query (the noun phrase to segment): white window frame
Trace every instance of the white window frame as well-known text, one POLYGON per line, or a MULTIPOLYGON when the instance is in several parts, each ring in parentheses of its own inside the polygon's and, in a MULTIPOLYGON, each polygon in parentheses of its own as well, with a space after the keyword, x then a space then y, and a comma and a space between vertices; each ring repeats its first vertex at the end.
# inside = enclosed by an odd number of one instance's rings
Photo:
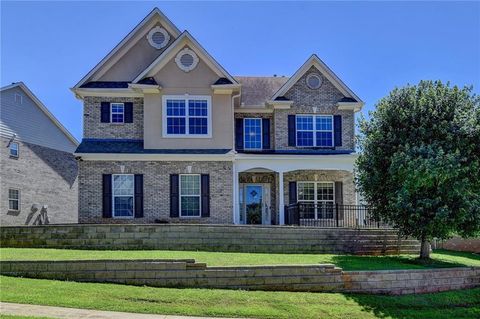
POLYGON ((111 184, 112 190, 111 188, 112 198, 112 218, 119 219, 133 219, 135 216, 135 179, 134 174, 112 174, 112 179, 111 184), (133 180, 133 191, 131 196, 129 195, 115 195, 114 178, 116 176, 132 176, 133 180), (116 216, 115 213, 115 197, 132 197, 132 216, 116 216))
POLYGON ((243 143, 244 149, 253 150, 262 150, 263 148, 263 123, 262 118, 244 118, 243 121, 243 143), (247 148, 246 145, 246 129, 245 120, 259 120, 260 122, 260 148, 247 148))
MULTIPOLYGON (((318 220, 318 207, 319 203, 330 202, 332 202, 333 206, 334 206, 336 202, 335 193, 335 182, 327 181, 298 181, 296 182, 297 194, 297 202, 301 202, 314 203, 315 208, 316 206, 315 213, 315 220, 318 220), (299 200, 299 185, 303 183, 313 183, 314 185, 314 200, 299 200), (330 184, 332 185, 333 193, 333 199, 331 200, 323 200, 319 201, 318 198, 318 184, 330 184)), ((330 219, 328 220, 333 219, 336 217, 334 216, 331 218, 324 218, 321 220, 330 219)))
POLYGON ((124 124, 125 122, 125 103, 115 102, 111 102, 110 105, 110 123, 113 124, 124 124), (113 105, 122 105, 122 110, 124 110, 120 113, 121 112, 115 112, 115 114, 122 114, 122 122, 113 122, 113 105))
MULTIPOLYGON (((195 96, 185 95, 164 95, 162 98, 162 138, 212 138, 212 115, 211 96, 199 95, 195 96), (207 134, 189 134, 189 112, 188 108, 189 100, 207 100, 207 134), (167 100, 185 100, 185 134, 167 134, 167 100)), ((191 117, 199 118, 199 116, 193 116, 191 117)), ((179 115, 174 117, 180 117, 179 115)))
POLYGON ((202 196, 201 198, 202 192, 202 187, 201 174, 179 174, 179 217, 182 218, 201 218, 202 212, 202 196), (182 195, 182 185, 181 176, 199 176, 199 195, 182 195), (198 197, 199 199, 199 215, 197 216, 186 216, 182 215, 182 200, 181 202, 182 197, 198 197))
POLYGON ((21 198, 21 194, 20 189, 14 188, 8 188, 8 211, 17 212, 19 212, 21 209, 21 204, 20 200, 21 198), (10 197, 10 191, 12 190, 17 191, 18 195, 18 198, 16 199, 10 197), (16 201, 18 209, 11 209, 10 206, 10 201, 16 201))
POLYGON ((15 93, 14 96, 14 102, 21 105, 22 103, 23 105, 23 95, 18 93, 15 93))
POLYGON ((296 146, 302 148, 320 147, 321 148, 330 148, 334 147, 335 143, 334 128, 334 120, 333 115, 315 114, 296 114, 295 119, 295 136, 296 146), (304 132, 313 132, 313 145, 309 146, 299 146, 298 143, 298 134, 297 134, 299 131, 304 132), (332 143, 330 146, 326 146, 322 145, 317 146, 317 142, 316 133, 318 132, 331 132, 332 136, 332 143), (297 127, 297 118, 300 117, 312 117, 313 123, 313 130, 299 130, 297 127), (316 127, 316 118, 319 117, 327 117, 331 118, 332 124, 332 129, 330 130, 317 130, 316 127))
POLYGON ((17 142, 11 142, 9 146, 9 156, 11 157, 18 158, 19 156, 19 143, 17 142), (17 154, 16 155, 12 154, 12 146, 15 145, 16 145, 16 150, 17 154))

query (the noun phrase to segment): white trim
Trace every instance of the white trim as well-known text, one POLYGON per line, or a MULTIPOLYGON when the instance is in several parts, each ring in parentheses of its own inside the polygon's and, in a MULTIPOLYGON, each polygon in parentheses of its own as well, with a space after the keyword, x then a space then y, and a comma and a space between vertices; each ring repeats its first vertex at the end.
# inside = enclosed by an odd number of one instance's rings
POLYGON ((119 219, 133 219, 135 216, 135 179, 134 174, 112 174, 111 187, 112 187, 111 191, 112 195, 112 218, 119 219), (116 196, 114 193, 114 188, 115 190, 114 183, 114 177, 117 176, 132 176, 133 178, 133 191, 131 196, 129 195, 120 195, 116 196), (132 197, 132 216, 115 216, 115 197, 132 197))
MULTIPOLYGON (((297 202, 301 202, 312 203, 314 204, 315 211, 315 215, 314 219, 319 221, 318 214, 318 203, 327 202, 332 202, 332 208, 335 204, 335 182, 329 181, 307 181, 301 180, 303 181, 296 181, 296 192, 297 202), (312 200, 304 200, 300 201, 299 198, 299 193, 298 189, 300 183, 310 183, 314 184, 314 199, 312 200), (318 200, 318 184, 320 184, 321 183, 326 184, 330 184, 332 185, 333 193, 333 200, 318 200)), ((332 218, 322 218, 319 220, 331 220, 335 217, 333 215, 332 218)))
POLYGON ((152 76, 159 72, 173 57, 179 51, 175 51, 180 47, 182 48, 187 44, 196 49, 196 53, 202 58, 202 61, 208 65, 219 77, 224 77, 230 80, 234 84, 239 84, 197 41, 192 37, 188 31, 184 31, 174 42, 143 71, 131 82, 136 83, 146 77, 152 76))
POLYGON ((20 152, 20 144, 18 142, 12 141, 11 143, 10 141, 8 148, 9 146, 9 156, 15 158, 19 158, 20 152), (16 150, 17 154, 15 155, 12 154, 12 145, 17 145, 16 148, 16 150))
POLYGON ((75 146, 79 146, 79 142, 73 136, 56 118, 48 109, 33 93, 23 82, 18 82, 13 84, 0 88, 0 92, 16 87, 18 87, 24 91, 27 95, 37 106, 62 132, 75 146))
POLYGON ((323 79, 321 75, 317 73, 311 73, 306 77, 305 81, 308 88, 312 90, 316 90, 320 89, 320 88, 323 84, 323 79), (311 87, 309 81, 309 80, 314 77, 317 78, 319 83, 320 84, 316 87, 311 87))
POLYGON ((87 96, 96 97, 144 97, 143 92, 139 92, 133 88, 123 89, 99 88, 81 88, 77 89, 72 87, 71 91, 75 93, 75 95, 78 99, 82 99, 87 96))
POLYGON ((201 218, 202 216, 202 185, 201 174, 198 174, 192 173, 190 174, 179 174, 179 191, 178 189, 179 197, 179 218, 201 218), (199 195, 182 195, 185 197, 198 197, 199 199, 199 215, 197 216, 182 216, 182 205, 181 201, 182 197, 181 190, 181 184, 182 184, 181 180, 181 176, 199 176, 199 195))
POLYGON ((249 117, 247 118, 243 118, 243 122, 242 120, 243 126, 243 145, 245 150, 262 150, 263 148, 263 123, 262 118, 253 118, 249 117), (260 122, 260 148, 247 148, 246 145, 246 131, 245 120, 248 120, 259 120, 260 122))
POLYGON ((89 72, 73 87, 78 88, 82 85, 94 75, 108 62, 112 59, 117 52, 121 53, 119 57, 111 63, 118 61, 133 45, 135 41, 132 41, 128 46, 127 44, 130 40, 136 36, 138 31, 147 24, 151 22, 156 18, 158 18, 157 20, 161 21, 163 26, 171 33, 173 37, 178 37, 180 34, 180 30, 156 7, 117 45, 89 72))
POLYGON ((273 113, 273 109, 269 108, 261 107, 255 108, 251 108, 238 107, 234 108, 234 110, 235 113, 273 113))
MULTIPOLYGON (((162 138, 212 138, 212 113, 211 96, 205 95, 162 95, 162 138), (207 100, 207 134, 189 134, 189 126, 188 101, 191 100, 207 100), (185 134, 167 134, 167 107, 166 103, 168 99, 179 100, 185 100, 185 134)), ((192 116, 195 117, 200 117, 198 116, 192 116)))
POLYGON ((110 105, 110 123, 113 124, 124 124, 125 122, 125 104, 120 102, 111 102, 110 105), (113 106, 114 104, 118 105, 122 105, 122 111, 121 113, 117 112, 114 114, 122 114, 122 121, 120 122, 113 122, 113 106))
POLYGON ((175 61, 178 67, 183 71, 187 73, 195 69, 196 66, 198 65, 199 59, 195 52, 192 50, 188 48, 184 48, 178 52, 175 58, 175 61), (183 55, 189 55, 191 56, 193 60, 191 65, 187 66, 183 65, 181 60, 183 55))
POLYGON ((319 57, 314 53, 295 73, 274 95, 270 100, 275 100, 277 97, 282 96, 309 70, 311 66, 315 66, 336 88, 346 96, 353 98, 363 105, 363 101, 349 88, 346 85, 319 57))
POLYGON ((234 156, 232 152, 225 154, 130 154, 108 153, 74 153, 75 156, 79 156, 82 160, 89 161, 136 161, 234 161, 234 156))
POLYGON ((339 102, 336 104, 339 110, 352 110, 355 112, 356 112, 360 111, 363 105, 363 103, 357 102, 339 102))
POLYGON ((170 36, 168 32, 163 28, 159 26, 156 26, 149 31, 146 37, 150 45, 155 48, 158 49, 164 48, 168 43, 170 40, 170 36), (164 41, 161 43, 157 43, 153 41, 153 35, 156 33, 162 33, 164 37, 164 41))
POLYGON ((11 187, 7 189, 8 193, 7 196, 8 204, 7 202, 8 208, 7 210, 10 212, 20 212, 21 210, 21 200, 20 202, 21 196, 21 190, 17 188, 11 188, 11 187), (10 209, 10 203, 11 199, 13 201, 17 201, 18 209, 10 209), (18 198, 16 199, 10 197, 10 190, 13 190, 18 192, 18 198))
MULTIPOLYGON (((296 147, 301 148, 309 148, 313 147, 322 148, 331 148, 335 146, 334 139, 335 139, 335 135, 334 120, 333 115, 325 114, 295 114, 295 135, 296 147), (298 135, 297 118, 304 116, 302 117, 311 116, 313 117, 313 130, 311 130, 312 134, 313 132, 313 145, 299 146, 298 143, 298 135), (331 129, 332 137, 332 144, 328 146, 317 146, 317 142, 316 135, 317 132, 330 132, 330 130, 317 130, 316 127, 316 118, 319 117, 330 117, 332 122, 332 131, 331 129)), ((310 130, 301 130, 299 131, 306 132, 310 132, 310 131, 310 130)))

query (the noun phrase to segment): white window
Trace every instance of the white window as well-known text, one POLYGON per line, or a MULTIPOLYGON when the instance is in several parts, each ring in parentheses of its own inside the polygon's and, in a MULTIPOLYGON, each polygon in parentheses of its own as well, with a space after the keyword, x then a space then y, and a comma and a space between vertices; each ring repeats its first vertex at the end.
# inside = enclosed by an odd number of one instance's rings
POLYGON ((163 117, 162 121, 163 127, 163 137, 167 137, 171 138, 178 137, 209 138, 212 130, 211 125, 211 96, 163 96, 163 117))
POLYGON ((196 174, 185 174, 180 176, 180 217, 200 217, 200 210, 201 196, 200 175, 196 174))
POLYGON ((111 123, 124 123, 124 103, 111 103, 111 123))
POLYGON ((15 157, 19 157, 19 144, 16 142, 11 142, 9 146, 9 152, 10 156, 15 157))
POLYGON ((296 115, 296 145, 300 147, 333 147, 334 138, 333 133, 333 116, 329 115, 296 115))
POLYGON ((134 175, 130 174, 116 174, 112 176, 112 197, 113 217, 120 218, 134 218, 134 175))
POLYGON ((23 104, 23 96, 20 94, 19 93, 15 93, 14 96, 14 100, 16 104, 23 104))
POLYGON ((298 202, 303 204, 305 214, 304 218, 321 219, 329 219, 333 218, 334 206, 335 206, 334 189, 334 182, 297 182, 297 198, 298 202))
POLYGON ((17 189, 9 189, 8 192, 9 210, 12 211, 19 211, 20 209, 20 191, 17 189))
POLYGON ((243 122, 244 122, 244 149, 249 149, 253 150, 257 149, 262 149, 262 118, 245 118, 243 122))

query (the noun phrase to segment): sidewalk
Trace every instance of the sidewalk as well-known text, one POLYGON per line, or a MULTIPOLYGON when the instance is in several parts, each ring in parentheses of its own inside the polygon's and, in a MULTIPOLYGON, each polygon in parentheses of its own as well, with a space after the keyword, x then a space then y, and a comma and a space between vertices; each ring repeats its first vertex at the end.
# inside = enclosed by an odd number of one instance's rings
MULTIPOLYGON (((10 315, 29 316, 53 318, 70 319, 131 319, 213 319, 213 317, 193 317, 187 316, 165 315, 143 314, 121 312, 105 311, 70 308, 46 306, 23 304, 0 302, 0 314, 10 315)), ((215 317, 215 319, 229 319, 227 318, 223 318, 215 317)))

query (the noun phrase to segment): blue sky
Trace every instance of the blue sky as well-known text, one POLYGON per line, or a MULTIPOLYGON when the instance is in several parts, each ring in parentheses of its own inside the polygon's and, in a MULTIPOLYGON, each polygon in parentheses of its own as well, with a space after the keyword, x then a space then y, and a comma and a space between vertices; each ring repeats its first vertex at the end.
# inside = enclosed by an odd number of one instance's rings
POLYGON ((69 90, 115 46, 142 19, 157 5, 181 30, 187 29, 232 75, 291 75, 312 53, 316 53, 344 82, 366 102, 365 114, 374 108, 374 104, 394 87, 417 82, 422 79, 438 79, 460 85, 473 85, 476 92, 480 92, 480 2, 232 2, 1 2, 1 86, 23 80, 64 125, 80 140, 82 133, 82 105, 69 90))

